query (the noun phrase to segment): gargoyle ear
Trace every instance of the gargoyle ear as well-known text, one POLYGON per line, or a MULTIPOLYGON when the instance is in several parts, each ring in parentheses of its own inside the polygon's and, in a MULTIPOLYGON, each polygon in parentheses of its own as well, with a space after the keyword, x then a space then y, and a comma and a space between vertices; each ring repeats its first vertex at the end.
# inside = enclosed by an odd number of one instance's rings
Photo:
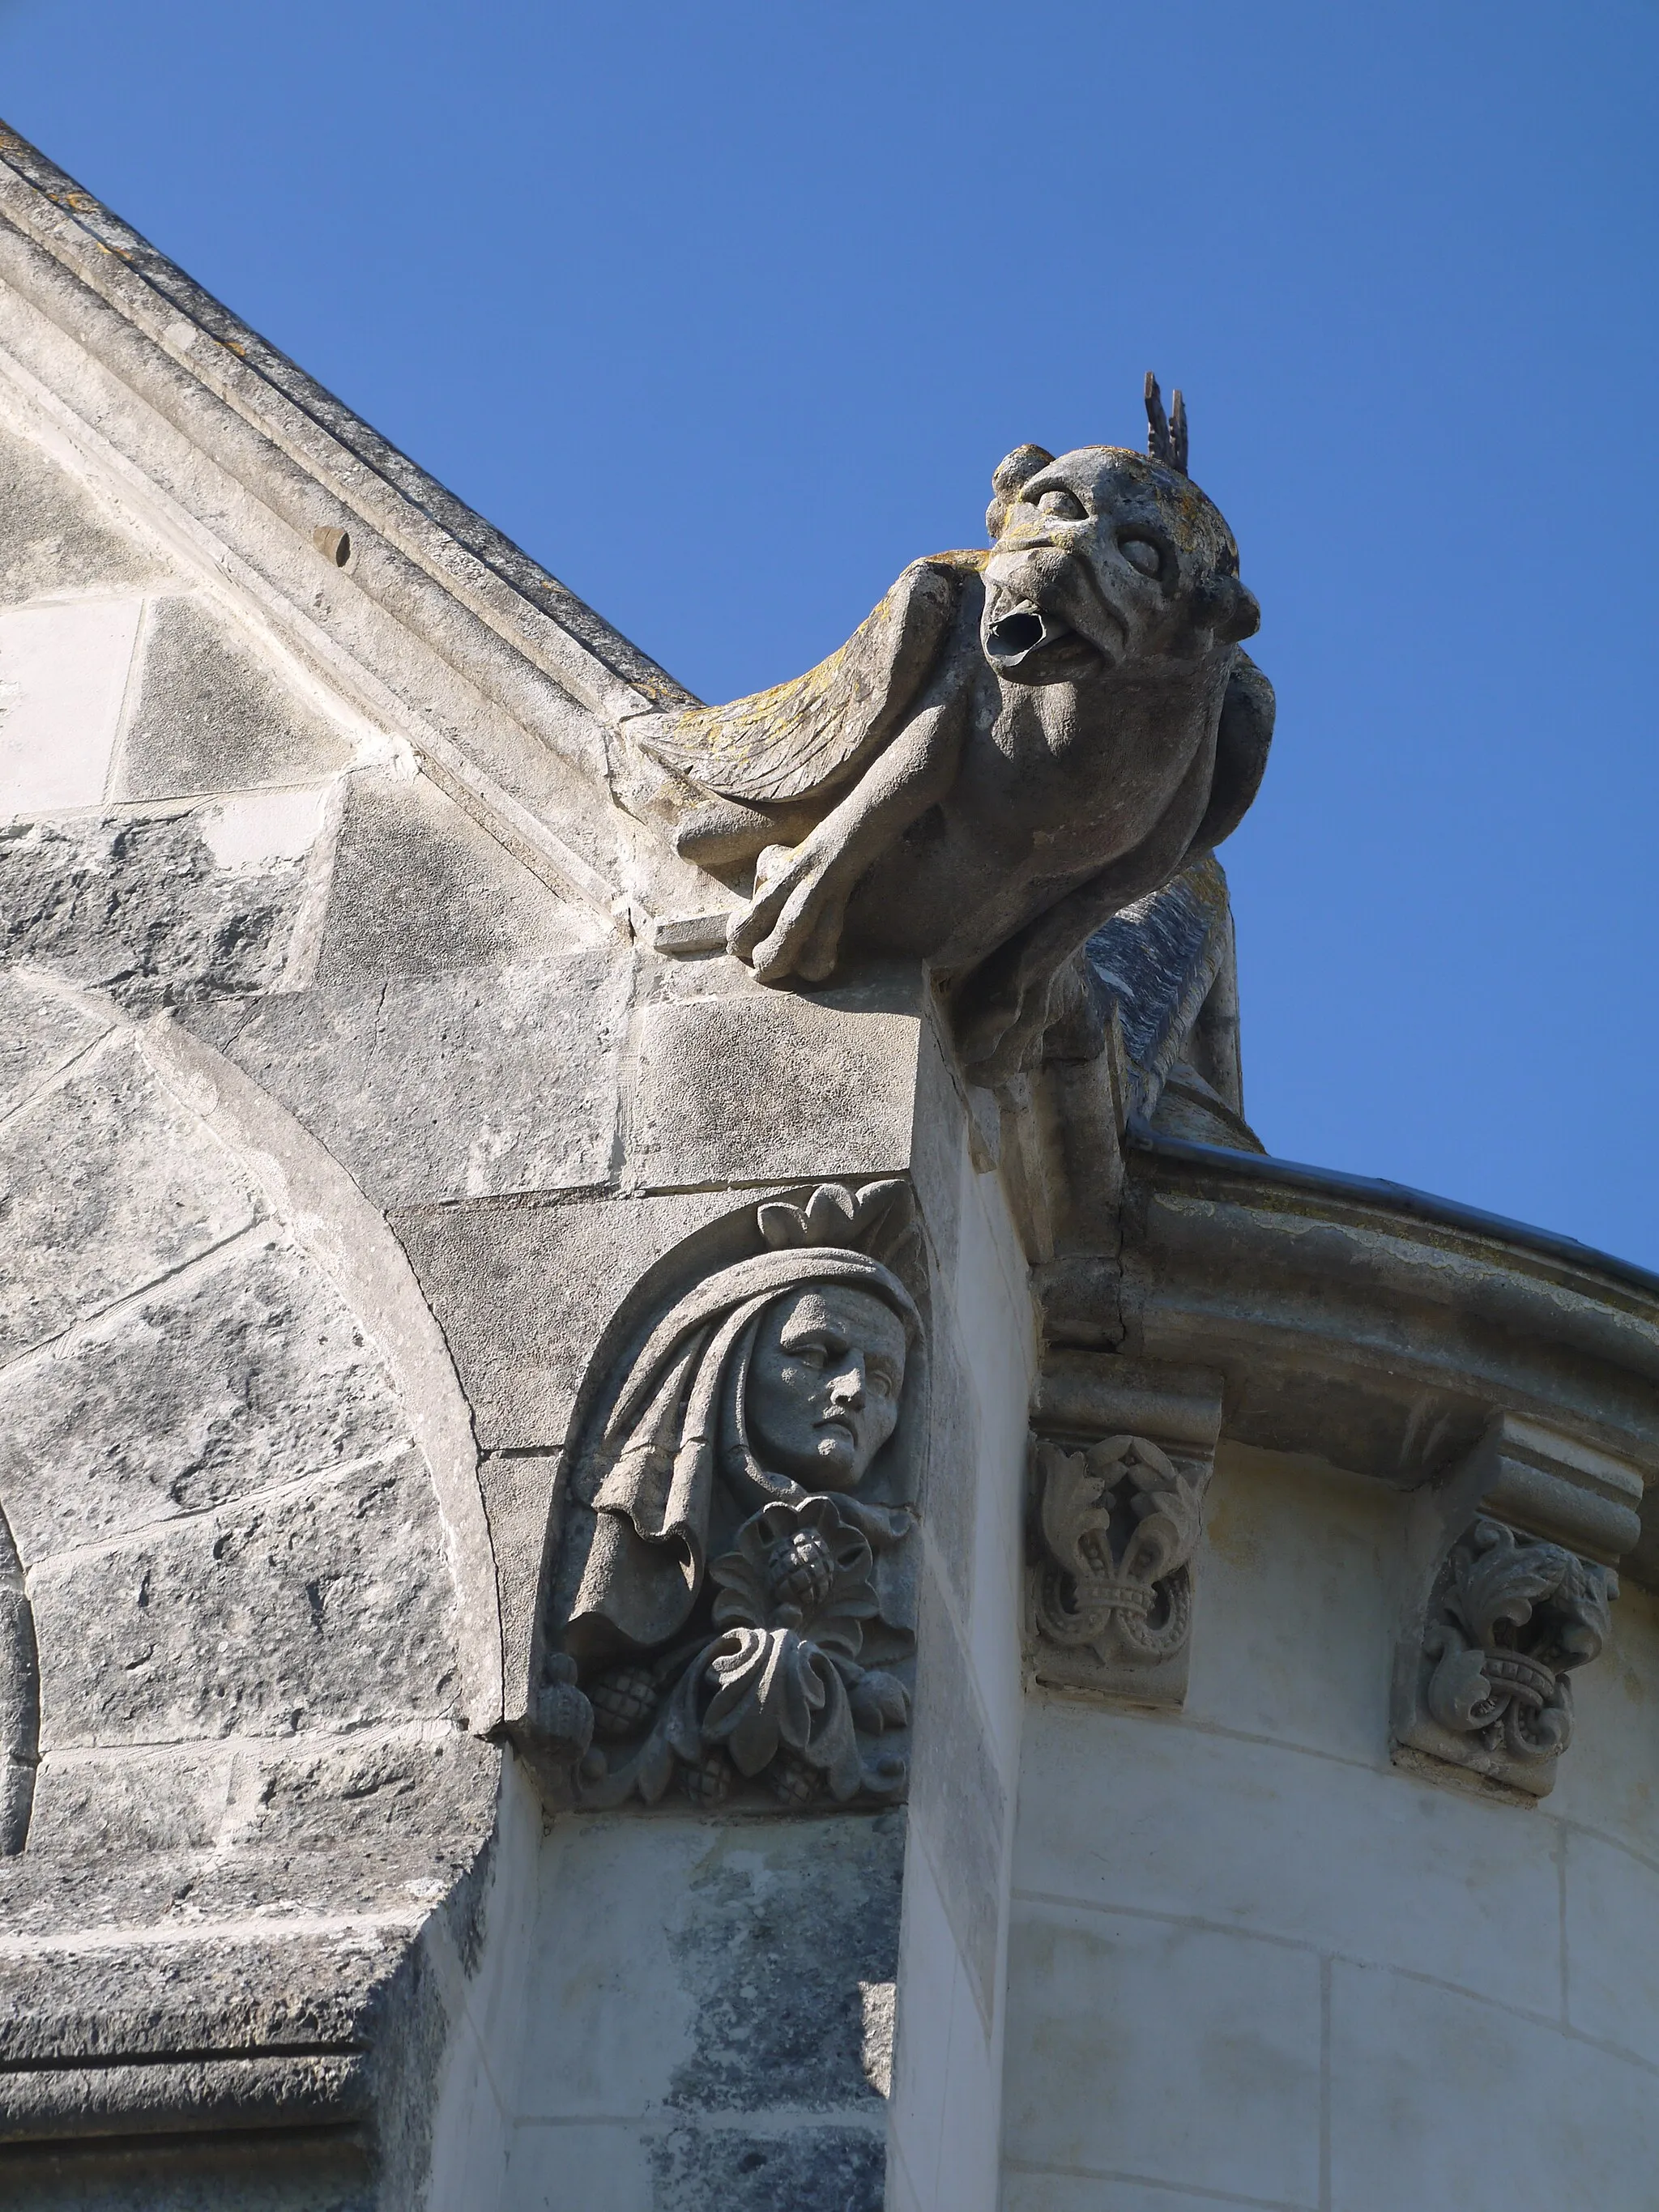
POLYGON ((1037 445, 1026 444, 1017 447, 997 465, 992 478, 994 497, 986 513, 988 534, 994 542, 1000 537, 1010 505, 1025 483, 1054 459, 1053 455, 1037 445))
POLYGON ((1276 707, 1273 685, 1247 654, 1240 651, 1224 696, 1218 721, 1216 757, 1210 797, 1205 817, 1188 848, 1188 858, 1215 848, 1237 828, 1255 798, 1265 772, 1274 726, 1276 707))

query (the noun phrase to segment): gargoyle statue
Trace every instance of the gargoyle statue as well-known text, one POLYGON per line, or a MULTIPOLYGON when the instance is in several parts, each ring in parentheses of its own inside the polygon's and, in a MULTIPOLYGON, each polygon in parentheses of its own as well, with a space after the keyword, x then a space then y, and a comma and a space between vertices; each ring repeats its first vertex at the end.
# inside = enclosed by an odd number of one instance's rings
POLYGON ((1018 447, 994 472, 989 550, 946 552, 913 563, 845 646, 799 678, 731 704, 631 718, 628 735, 671 775, 677 849, 715 872, 754 869, 752 894, 731 924, 728 947, 766 981, 829 980, 844 949, 920 957, 951 996, 963 1055, 980 1081, 1000 1083, 1030 1064, 1068 996, 1062 971, 1102 922, 1159 887, 1236 828, 1258 788, 1273 726, 1273 688, 1239 647, 1259 627, 1258 601, 1239 580, 1237 544, 1221 514, 1186 475, 1187 427, 1179 392, 1169 418, 1148 374, 1149 454, 1098 446, 1054 457, 1035 445, 1018 447))

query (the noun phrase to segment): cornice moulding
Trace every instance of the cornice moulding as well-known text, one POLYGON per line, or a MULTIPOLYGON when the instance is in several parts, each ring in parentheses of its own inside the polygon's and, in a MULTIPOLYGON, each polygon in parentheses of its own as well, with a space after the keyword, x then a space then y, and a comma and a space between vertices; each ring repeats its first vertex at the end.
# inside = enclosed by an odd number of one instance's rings
POLYGON ((1051 1344, 1115 1342, 1128 1357, 1216 1368, 1226 1376, 1224 1437, 1264 1449, 1309 1454, 1407 1489, 1439 1478, 1473 1455, 1503 1415, 1511 1438, 1541 1423, 1540 1453, 1510 1450, 1510 1514, 1547 1532, 1561 1504, 1552 1486, 1583 1491, 1586 1525, 1607 1523, 1597 1547, 1638 1582, 1659 1583, 1659 1510, 1644 1508, 1642 1536, 1627 1553, 1637 1494, 1659 1480, 1659 1278, 1583 1246, 1393 1185, 1154 1136, 1131 1129, 1119 1260, 1047 1271, 1048 1330, 1051 1344))

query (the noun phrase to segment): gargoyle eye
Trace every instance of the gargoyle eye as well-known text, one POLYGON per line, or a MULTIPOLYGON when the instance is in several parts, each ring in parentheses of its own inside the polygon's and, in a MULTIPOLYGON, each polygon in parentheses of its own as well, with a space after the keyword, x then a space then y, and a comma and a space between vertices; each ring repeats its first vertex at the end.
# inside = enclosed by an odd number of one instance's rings
POLYGON ((1036 504, 1039 514, 1069 520, 1085 520, 1085 508, 1074 494, 1066 489, 1055 487, 1042 491, 1036 499, 1036 504))
POLYGON ((1138 537, 1125 537, 1120 540, 1120 548, 1126 560, 1142 574, 1154 578, 1159 575, 1163 566, 1163 556, 1158 545, 1149 539, 1138 537))

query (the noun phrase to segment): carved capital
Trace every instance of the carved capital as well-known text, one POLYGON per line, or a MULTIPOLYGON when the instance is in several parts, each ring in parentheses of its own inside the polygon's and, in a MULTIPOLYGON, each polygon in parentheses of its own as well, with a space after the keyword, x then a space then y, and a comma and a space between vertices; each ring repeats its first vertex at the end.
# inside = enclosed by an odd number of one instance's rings
POLYGON ((1142 1705, 1178 1709, 1185 1698, 1194 1597, 1194 1567, 1221 1410, 1221 1379, 1207 1371, 1131 1363, 1111 1355, 1054 1354, 1040 1381, 1032 1414, 1025 1639, 1031 1674, 1039 1683, 1142 1705))
POLYGON ((1641 1478, 1610 1455, 1536 1422, 1503 1413, 1440 1492, 1442 1529, 1423 1606, 1397 1656, 1395 1698, 1395 1759, 1422 1772, 1430 1760, 1535 1798, 1548 1794, 1573 1730, 1572 1674, 1597 1658, 1610 1631, 1609 1607, 1619 1593, 1613 1562, 1637 1540, 1641 1478))

